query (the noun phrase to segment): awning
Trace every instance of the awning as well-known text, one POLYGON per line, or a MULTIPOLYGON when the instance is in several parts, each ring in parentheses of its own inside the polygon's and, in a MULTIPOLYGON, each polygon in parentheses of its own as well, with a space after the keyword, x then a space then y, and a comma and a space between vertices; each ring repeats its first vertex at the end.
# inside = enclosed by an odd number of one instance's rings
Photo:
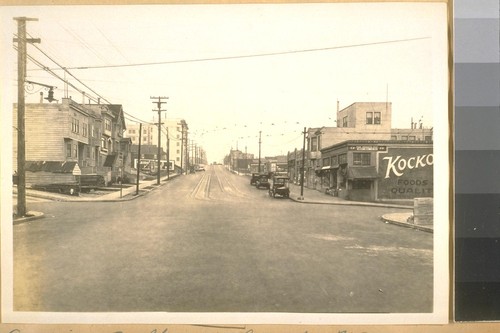
POLYGON ((323 170, 330 170, 337 169, 340 167, 337 165, 333 165, 335 166, 324 166, 320 169, 323 170))
POLYGON ((110 154, 112 155, 107 155, 105 161, 103 165, 105 167, 113 167, 115 161, 117 157, 117 154, 110 154))
POLYGON ((370 166, 368 167, 349 167, 348 169, 347 178, 350 179, 375 179, 379 177, 375 167, 374 166, 370 166))

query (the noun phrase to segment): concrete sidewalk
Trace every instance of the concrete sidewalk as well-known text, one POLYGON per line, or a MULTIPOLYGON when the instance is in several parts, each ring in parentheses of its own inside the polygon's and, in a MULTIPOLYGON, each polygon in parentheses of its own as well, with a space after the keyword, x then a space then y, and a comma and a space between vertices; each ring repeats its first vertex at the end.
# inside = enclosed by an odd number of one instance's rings
POLYGON ((300 198, 301 188, 299 185, 291 184, 289 185, 290 191, 290 199, 297 202, 305 203, 324 204, 339 205, 362 206, 382 207, 393 208, 409 209, 413 209, 413 206, 393 204, 389 203, 364 202, 352 201, 326 194, 317 190, 304 187, 303 190, 303 200, 300 198))
MULTIPOLYGON (((143 195, 173 179, 181 175, 175 174, 166 179, 166 177, 160 180, 160 185, 157 184, 157 179, 153 180, 141 181, 139 183, 139 192, 137 196, 136 193, 137 189, 136 185, 124 187, 121 191, 119 189, 107 194, 91 196, 93 195, 83 196, 88 194, 82 194, 82 196, 74 196, 35 190, 26 188, 26 197, 30 197, 46 199, 55 201, 78 202, 115 202, 132 200, 143 195)), ((43 212, 32 211, 28 211, 24 217, 13 217, 13 224, 18 224, 31 221, 45 217, 44 216, 43 212)), ((13 187, 13 194, 17 194, 17 188, 13 187)), ((13 212, 16 212, 15 199, 14 202, 13 212)))
POLYGON ((412 211, 404 211, 397 213, 384 214, 381 218, 383 222, 420 230, 433 233, 433 229, 432 225, 428 226, 414 224, 412 219, 413 215, 413 206, 383 203, 361 202, 351 201, 325 194, 317 190, 311 189, 304 187, 303 190, 303 198, 301 198, 301 187, 298 185, 290 184, 290 199, 296 202, 307 204, 318 204, 337 205, 360 206, 394 208, 398 208, 412 211))
MULTIPOLYGON (((170 175, 169 180, 165 177, 160 180, 160 185, 157 185, 157 179, 151 180, 144 180, 139 182, 139 194, 136 196, 136 185, 128 184, 123 187, 121 191, 120 191, 119 187, 114 187, 115 190, 109 192, 109 193, 98 195, 83 193, 79 196, 74 196, 57 193, 36 190, 28 188, 26 190, 26 196, 31 197, 40 198, 57 201, 84 202, 107 202, 132 200, 147 193, 152 190, 179 176, 176 174, 174 175, 170 175)), ((17 194, 17 188, 13 187, 13 194, 17 194)))

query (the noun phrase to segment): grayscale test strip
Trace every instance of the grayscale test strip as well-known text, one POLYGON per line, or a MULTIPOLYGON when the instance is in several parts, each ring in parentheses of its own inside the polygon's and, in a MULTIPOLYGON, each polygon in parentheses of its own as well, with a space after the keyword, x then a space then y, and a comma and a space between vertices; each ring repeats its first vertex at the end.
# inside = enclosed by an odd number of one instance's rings
POLYGON ((455 321, 487 321, 500 320, 500 46, 500 0, 455 0, 454 5, 454 26, 455 100, 455 302, 455 321))

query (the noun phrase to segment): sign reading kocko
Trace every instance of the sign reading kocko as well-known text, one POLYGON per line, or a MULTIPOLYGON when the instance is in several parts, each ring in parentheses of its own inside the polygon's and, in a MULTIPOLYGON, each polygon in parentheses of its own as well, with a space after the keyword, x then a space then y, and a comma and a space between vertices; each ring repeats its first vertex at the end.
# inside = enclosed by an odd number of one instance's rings
POLYGON ((379 172, 380 176, 378 186, 378 199, 412 199, 416 197, 433 197, 433 150, 430 146, 429 148, 388 148, 387 153, 379 153, 379 172))

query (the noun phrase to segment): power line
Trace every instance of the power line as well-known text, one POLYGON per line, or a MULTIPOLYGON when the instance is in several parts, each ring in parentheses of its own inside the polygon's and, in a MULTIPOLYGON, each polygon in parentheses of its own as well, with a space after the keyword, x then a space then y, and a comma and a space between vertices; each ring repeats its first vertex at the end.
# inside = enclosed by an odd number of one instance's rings
POLYGON ((348 48, 360 47, 377 45, 394 43, 415 41, 418 40, 428 39, 431 37, 417 37, 415 38, 411 38, 376 42, 329 47, 308 49, 286 51, 254 54, 231 56, 208 58, 191 59, 154 62, 128 64, 106 65, 87 66, 67 67, 67 69, 76 69, 80 70, 85 69, 94 69, 113 68, 128 67, 149 66, 182 63, 184 63, 227 60, 274 56, 292 54, 315 52, 325 51, 348 48))
MULTIPOLYGON (((49 68, 29 54, 27 54, 28 59, 42 69, 46 71, 58 79, 67 84, 73 88, 78 92, 84 94, 85 92, 81 90, 64 78, 61 77, 51 69, 49 68)), ((95 94, 104 101, 111 105, 113 104, 101 95, 96 92, 91 88, 80 80, 57 62, 51 57, 38 47, 35 46, 40 52, 57 65, 62 69, 85 87, 95 94)), ((124 111, 122 112, 129 117, 128 121, 132 121, 137 123, 152 124, 154 123, 145 121, 128 113, 124 111)), ((97 103, 100 103, 100 100, 93 97, 89 95, 86 95, 88 98, 97 103)), ((13 49, 17 50, 17 46, 13 45, 13 49)))
POLYGON ((113 104, 112 103, 102 96, 96 92, 94 90, 84 83, 70 72, 66 68, 61 65, 45 52, 39 47, 35 45, 34 45, 36 49, 44 55, 50 60, 62 69, 68 74, 76 80, 86 88, 88 89, 97 96, 109 104, 113 104))

